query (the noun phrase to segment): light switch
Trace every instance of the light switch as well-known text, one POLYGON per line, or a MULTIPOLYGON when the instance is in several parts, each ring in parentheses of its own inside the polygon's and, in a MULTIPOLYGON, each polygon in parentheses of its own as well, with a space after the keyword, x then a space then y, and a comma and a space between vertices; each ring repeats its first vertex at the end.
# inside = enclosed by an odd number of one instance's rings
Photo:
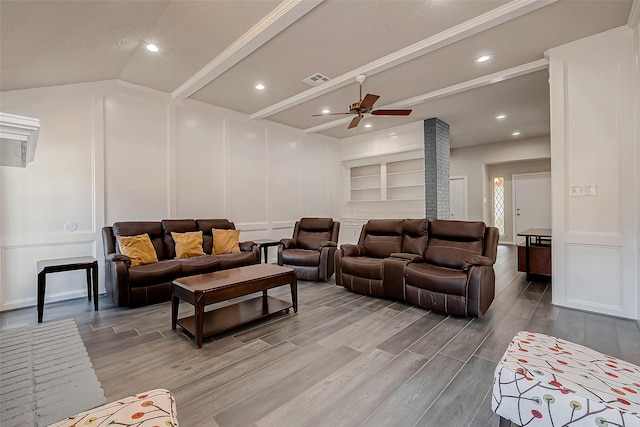
POLYGON ((586 195, 589 196, 595 196, 597 195, 596 184, 586 184, 586 195))
POLYGON ((585 186, 584 184, 582 185, 572 185, 570 188, 570 196, 573 197, 580 196, 584 196, 585 194, 585 186))

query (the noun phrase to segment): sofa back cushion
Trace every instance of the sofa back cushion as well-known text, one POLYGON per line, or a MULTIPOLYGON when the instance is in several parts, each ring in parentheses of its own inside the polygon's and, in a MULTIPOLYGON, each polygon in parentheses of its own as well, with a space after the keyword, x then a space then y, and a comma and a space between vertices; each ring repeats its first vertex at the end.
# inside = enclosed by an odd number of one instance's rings
POLYGON ((459 269, 462 267, 464 259, 474 255, 482 255, 483 249, 483 240, 486 226, 483 222, 440 220, 434 220, 429 222, 428 231, 429 236, 426 249, 424 255, 426 262, 438 266, 459 269))
POLYGON ((297 224, 297 237, 294 232, 294 237, 297 247, 301 249, 306 249, 317 250, 321 242, 326 241, 330 241, 334 223, 332 218, 301 218, 297 224))
POLYGON ((426 219, 406 219, 404 222, 402 248, 402 253, 409 253, 423 255, 427 244, 427 223, 426 219))
POLYGON ((388 257, 391 253, 402 252, 403 228, 404 221, 397 219, 381 219, 379 220, 369 220, 364 227, 364 232, 360 243, 365 249, 368 256, 379 258, 383 258, 388 257))
POLYGON ((213 242, 212 229, 218 229, 235 230, 235 224, 226 219, 195 219, 197 230, 203 231, 203 249, 206 254, 212 254, 213 242))
POLYGON ((171 259, 176 257, 175 242, 171 234, 172 232, 177 233, 181 233, 197 231, 196 222, 192 219, 166 219, 161 221, 162 226, 164 233, 163 238, 166 250, 166 258, 171 259))
MULTIPOLYGON (((158 260, 168 259, 164 245, 162 224, 160 222, 134 221, 127 221, 125 222, 117 222, 113 224, 113 232, 115 236, 132 236, 144 234, 148 234, 157 256, 158 260)), ((118 246, 118 253, 122 253, 121 252, 118 246)))

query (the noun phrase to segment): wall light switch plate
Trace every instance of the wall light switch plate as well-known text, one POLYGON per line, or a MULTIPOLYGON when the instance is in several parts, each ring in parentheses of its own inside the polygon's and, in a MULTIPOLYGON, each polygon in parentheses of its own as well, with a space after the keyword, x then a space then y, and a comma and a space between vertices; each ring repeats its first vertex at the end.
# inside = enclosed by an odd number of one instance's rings
POLYGON ((597 194, 596 184, 586 184, 585 188, 585 192, 587 196, 596 196, 597 194))
POLYGON ((570 196, 573 197, 580 196, 584 196, 585 194, 585 186, 584 184, 582 185, 572 185, 570 188, 570 196))

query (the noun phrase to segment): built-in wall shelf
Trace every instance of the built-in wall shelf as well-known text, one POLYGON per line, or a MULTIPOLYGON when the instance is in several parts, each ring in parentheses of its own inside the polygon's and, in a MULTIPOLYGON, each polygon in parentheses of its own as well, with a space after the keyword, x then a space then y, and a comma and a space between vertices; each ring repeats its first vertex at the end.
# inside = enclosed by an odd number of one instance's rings
POLYGON ((349 196, 348 202, 402 201, 424 200, 424 162, 422 158, 413 158, 394 161, 381 161, 370 164, 353 166, 348 169, 349 175, 349 188, 347 192, 349 196))

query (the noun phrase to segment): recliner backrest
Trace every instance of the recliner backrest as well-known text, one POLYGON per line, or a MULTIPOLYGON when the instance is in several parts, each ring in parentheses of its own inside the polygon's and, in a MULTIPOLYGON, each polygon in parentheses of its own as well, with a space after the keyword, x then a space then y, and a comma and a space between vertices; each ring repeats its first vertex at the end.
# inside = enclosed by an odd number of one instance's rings
POLYGON ((406 219, 404 222, 402 248, 402 253, 409 253, 423 255, 425 249, 427 244, 427 223, 426 219, 406 219))
POLYGON ((483 254, 484 238, 486 225, 482 222, 476 221, 433 220, 429 222, 427 247, 424 254, 425 262, 443 267, 454 268, 461 268, 464 260, 470 256, 483 254))
POLYGON ((321 242, 326 241, 334 241, 337 243, 337 235, 334 240, 332 238, 334 227, 334 222, 332 218, 302 218, 295 224, 293 238, 296 242, 296 246, 301 249, 318 250, 321 242))
MULTIPOLYGON (((149 221, 127 221, 123 222, 117 222, 113 224, 113 232, 114 236, 131 236, 144 234, 148 234, 156 252, 157 258, 160 260, 167 259, 167 254, 165 248, 163 236, 164 236, 161 222, 157 221, 153 222, 149 221)), ((120 249, 116 242, 118 254, 120 253, 120 249)))
POLYGON ((392 253, 402 252, 402 248, 404 221, 400 219, 377 219, 369 220, 365 225, 360 238, 359 244, 364 247, 368 256, 380 258, 386 258, 392 253))

